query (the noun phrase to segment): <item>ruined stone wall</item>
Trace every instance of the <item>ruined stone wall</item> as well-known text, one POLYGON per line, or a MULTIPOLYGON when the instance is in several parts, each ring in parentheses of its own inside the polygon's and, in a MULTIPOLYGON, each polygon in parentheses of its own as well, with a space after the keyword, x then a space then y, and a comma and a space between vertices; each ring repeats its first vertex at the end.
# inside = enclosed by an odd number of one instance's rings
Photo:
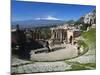
POLYGON ((73 31, 71 30, 67 30, 67 39, 68 43, 71 35, 73 38, 73 31))

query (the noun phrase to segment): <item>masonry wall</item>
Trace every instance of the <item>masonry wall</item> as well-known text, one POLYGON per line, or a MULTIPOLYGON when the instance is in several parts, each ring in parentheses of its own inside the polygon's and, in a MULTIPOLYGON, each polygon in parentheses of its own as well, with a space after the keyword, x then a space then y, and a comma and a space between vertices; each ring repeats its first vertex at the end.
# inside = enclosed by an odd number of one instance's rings
POLYGON ((69 40, 71 35, 73 38, 73 31, 71 30, 67 30, 67 41, 70 42, 69 40))

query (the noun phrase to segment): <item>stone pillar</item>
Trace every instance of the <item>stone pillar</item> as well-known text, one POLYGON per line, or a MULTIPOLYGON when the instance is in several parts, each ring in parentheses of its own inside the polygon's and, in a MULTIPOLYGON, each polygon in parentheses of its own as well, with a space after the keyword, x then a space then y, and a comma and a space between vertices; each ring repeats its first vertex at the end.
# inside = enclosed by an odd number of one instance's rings
POLYGON ((57 40, 57 30, 55 33, 55 37, 57 40))
POLYGON ((63 38, 63 34, 61 29, 60 34, 60 42, 62 42, 63 38))

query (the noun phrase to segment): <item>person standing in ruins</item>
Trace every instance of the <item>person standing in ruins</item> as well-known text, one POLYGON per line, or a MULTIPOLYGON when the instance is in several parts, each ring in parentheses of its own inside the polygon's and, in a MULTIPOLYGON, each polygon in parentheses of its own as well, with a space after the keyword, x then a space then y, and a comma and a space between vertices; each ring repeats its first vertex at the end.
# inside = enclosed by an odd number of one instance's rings
POLYGON ((51 51, 49 46, 49 42, 47 40, 46 43, 46 47, 48 48, 48 52, 50 52, 51 51))

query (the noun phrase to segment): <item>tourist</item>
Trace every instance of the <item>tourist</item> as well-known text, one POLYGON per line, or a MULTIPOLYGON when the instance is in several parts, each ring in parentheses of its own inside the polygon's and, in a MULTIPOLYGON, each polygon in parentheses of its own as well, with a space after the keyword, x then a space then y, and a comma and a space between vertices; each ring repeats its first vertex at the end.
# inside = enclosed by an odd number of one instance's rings
POLYGON ((79 56, 80 54, 80 46, 77 47, 78 53, 79 56))
POLYGON ((48 52, 51 52, 49 45, 49 43, 50 42, 46 41, 46 47, 48 48, 48 52))

